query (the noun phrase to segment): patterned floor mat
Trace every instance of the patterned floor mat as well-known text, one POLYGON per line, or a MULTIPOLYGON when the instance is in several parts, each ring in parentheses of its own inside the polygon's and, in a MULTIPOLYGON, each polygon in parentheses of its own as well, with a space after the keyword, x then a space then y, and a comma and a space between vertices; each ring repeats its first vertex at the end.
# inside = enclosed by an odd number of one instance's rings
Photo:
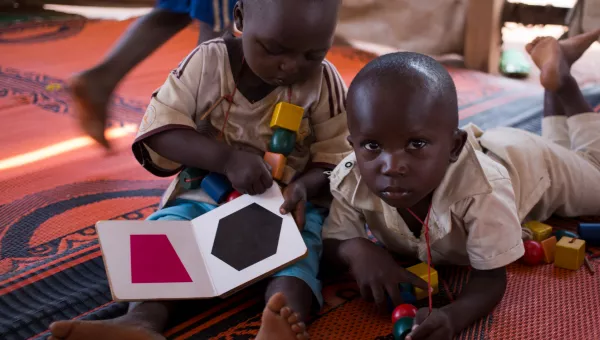
MULTIPOLYGON (((192 27, 182 32, 132 72, 123 82, 113 100, 111 124, 115 154, 107 156, 82 136, 73 122, 73 107, 64 90, 69 75, 95 63, 131 22, 91 21, 77 18, 42 22, 21 22, 0 27, 0 143, 0 216, 0 334, 3 339, 43 338, 50 321, 69 318, 102 319, 114 317, 125 312, 126 304, 112 303, 94 227, 95 222, 102 219, 144 219, 154 211, 168 180, 154 177, 137 165, 129 149, 135 126, 140 120, 150 93, 161 84, 167 74, 194 46, 198 32, 192 27)), ((590 276, 584 269, 574 273, 555 270, 552 266, 526 267, 516 264, 509 269, 509 288, 506 296, 495 312, 463 333, 461 339, 505 339, 560 338, 599 339, 598 311, 599 300, 597 276, 590 276)), ((530 84, 459 69, 451 69, 458 88, 462 123, 474 122, 482 126, 511 125, 539 131, 541 89, 530 84)), ((182 307, 166 334, 173 339, 250 339, 256 333, 262 308, 261 285, 256 285, 226 300, 190 301, 182 307)), ((372 306, 361 300, 353 283, 340 279, 325 286, 326 307, 309 325, 314 339, 390 339, 391 325, 387 317, 378 316, 372 306)), ((335 46, 327 57, 337 66, 347 83, 372 56, 348 47, 335 46)), ((468 278, 468 270, 461 268, 442 268, 440 274, 447 282, 451 294, 457 294, 468 278)), ((600 90, 587 89, 588 98, 596 105, 600 104, 600 90)), ((436 299, 437 306, 448 302, 447 291, 443 289, 436 299)))

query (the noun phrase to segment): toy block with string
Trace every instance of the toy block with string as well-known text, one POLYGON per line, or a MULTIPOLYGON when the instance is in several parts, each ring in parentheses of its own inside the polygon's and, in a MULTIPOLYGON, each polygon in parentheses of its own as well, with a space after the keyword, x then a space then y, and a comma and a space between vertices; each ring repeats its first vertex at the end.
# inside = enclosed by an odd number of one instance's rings
MULTIPOLYGON (((280 102, 275 106, 270 123, 273 133, 269 146, 269 151, 265 153, 263 158, 270 167, 273 179, 278 180, 283 178, 287 157, 294 151, 297 131, 300 127, 304 112, 304 108, 291 103, 292 97, 292 88, 288 87, 287 96, 289 102, 280 102)), ((225 176, 218 174, 208 173, 204 170, 192 168, 186 168, 179 175, 180 186, 187 190, 194 190, 200 187, 218 204, 231 201, 241 195, 234 190, 225 176)), ((237 89, 237 85, 232 94, 220 97, 201 117, 202 121, 225 100, 229 104, 225 114, 225 120, 219 134, 219 139, 225 139, 229 143, 224 133, 237 89)))

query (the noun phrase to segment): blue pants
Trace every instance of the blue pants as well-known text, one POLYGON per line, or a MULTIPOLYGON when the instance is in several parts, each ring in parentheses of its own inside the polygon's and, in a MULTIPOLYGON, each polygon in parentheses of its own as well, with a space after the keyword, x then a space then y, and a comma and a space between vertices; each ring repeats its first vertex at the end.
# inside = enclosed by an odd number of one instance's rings
POLYGON ((219 8, 214 8, 214 4, 213 0, 157 0, 156 7, 162 9, 177 13, 188 13, 192 19, 193 18, 203 22, 215 28, 215 18, 220 21, 216 28, 222 30, 225 28, 223 24, 226 18, 229 22, 233 22, 233 8, 237 1, 238 0, 218 0, 218 7, 219 8), (217 10, 216 17, 215 14, 215 9, 217 10), (227 8, 223 7, 227 4, 227 8))
MULTIPOLYGON (((304 229, 301 233, 303 239, 308 249, 308 256, 300 261, 282 270, 274 275, 275 277, 282 276, 290 276, 299 278, 303 281, 310 287, 321 306, 323 302, 321 291, 321 283, 317 278, 319 267, 319 263, 322 252, 322 238, 321 233, 324 220, 328 212, 327 209, 314 206, 313 204, 307 202, 306 209, 306 220, 304 229)), ((203 214, 216 208, 217 206, 207 203, 178 199, 166 208, 157 211, 147 218, 150 220, 191 220, 203 214)))

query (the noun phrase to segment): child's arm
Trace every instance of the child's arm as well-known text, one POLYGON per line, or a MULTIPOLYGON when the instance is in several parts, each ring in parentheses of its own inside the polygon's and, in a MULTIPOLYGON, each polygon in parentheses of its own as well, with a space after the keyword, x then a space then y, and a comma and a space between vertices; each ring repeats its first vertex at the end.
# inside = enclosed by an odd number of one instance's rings
POLYGON ((470 279, 462 292, 454 302, 440 309, 435 309, 429 317, 427 308, 420 310, 415 320, 416 327, 409 336, 411 340, 428 339, 452 339, 455 334, 466 328, 480 318, 490 313, 503 297, 506 286, 506 266, 522 257, 524 252, 520 222, 516 208, 514 191, 506 170, 499 169, 500 175, 489 180, 491 187, 488 193, 475 196, 457 204, 457 214, 463 216, 464 227, 467 234, 466 248, 472 269, 470 279))
POLYGON ((505 293, 506 285, 506 268, 502 267, 497 269, 487 270, 478 270, 474 269, 471 271, 469 281, 458 298, 452 303, 439 309, 434 309, 430 316, 428 308, 421 308, 418 312, 414 322, 418 327, 406 338, 410 340, 429 339, 452 339, 457 332, 466 328, 479 319, 489 314, 500 301, 505 293))
POLYGON ((157 153, 162 156, 180 164, 226 175, 236 190, 253 195, 262 193, 272 185, 273 181, 268 168, 262 158, 255 154, 236 149, 226 144, 205 136, 194 130, 186 129, 174 129, 153 135, 146 140, 147 145, 157 153))
POLYGON ((287 186, 283 194, 285 199, 280 209, 281 214, 292 213, 299 228, 302 230, 305 223, 305 204, 311 197, 315 197, 328 188, 329 179, 325 173, 326 170, 322 168, 312 168, 287 186))
POLYGON ((138 135, 133 146, 134 153, 139 162, 148 170, 157 176, 172 176, 185 167, 199 168, 226 175, 234 188, 242 193, 260 194, 273 184, 269 169, 261 156, 235 149, 204 134, 198 132, 197 117, 216 102, 221 95, 220 81, 221 75, 215 66, 222 62, 224 47, 222 42, 216 41, 200 45, 180 63, 179 67, 171 72, 163 85, 153 96, 140 125, 138 135))
POLYGON ((346 116, 345 101, 347 89, 341 77, 333 65, 325 60, 322 65, 322 83, 320 89, 319 99, 315 106, 309 109, 310 113, 309 119, 314 136, 314 141, 310 147, 311 158, 308 170, 291 183, 284 192, 285 201, 280 209, 282 213, 293 212, 298 225, 301 229, 304 224, 304 207, 306 201, 318 195, 329 188, 328 176, 324 173, 334 169, 337 164, 352 151, 347 139, 348 133, 346 116))
POLYGON ((363 298, 370 301, 375 301, 380 307, 385 308, 387 294, 395 305, 403 303, 399 287, 400 283, 410 283, 420 288, 427 290, 427 283, 417 276, 398 265, 394 259, 388 251, 367 239, 364 217, 334 190, 334 199, 331 206, 330 213, 323 228, 323 265, 327 268, 327 272, 336 272, 349 269, 356 280, 363 298))

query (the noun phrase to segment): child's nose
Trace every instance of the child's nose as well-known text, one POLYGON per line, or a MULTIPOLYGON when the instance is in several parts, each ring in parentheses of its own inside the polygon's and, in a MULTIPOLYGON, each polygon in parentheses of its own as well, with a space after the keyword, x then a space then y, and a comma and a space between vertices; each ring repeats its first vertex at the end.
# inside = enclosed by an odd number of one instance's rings
POLYGON ((396 154, 388 154, 384 159, 382 170, 382 173, 387 176, 393 176, 391 177, 400 176, 406 176, 409 170, 407 161, 404 152, 401 152, 396 154))
POLYGON ((288 74, 292 75, 297 73, 299 68, 299 62, 298 58, 294 57, 289 57, 284 59, 282 63, 280 65, 280 70, 288 74))

